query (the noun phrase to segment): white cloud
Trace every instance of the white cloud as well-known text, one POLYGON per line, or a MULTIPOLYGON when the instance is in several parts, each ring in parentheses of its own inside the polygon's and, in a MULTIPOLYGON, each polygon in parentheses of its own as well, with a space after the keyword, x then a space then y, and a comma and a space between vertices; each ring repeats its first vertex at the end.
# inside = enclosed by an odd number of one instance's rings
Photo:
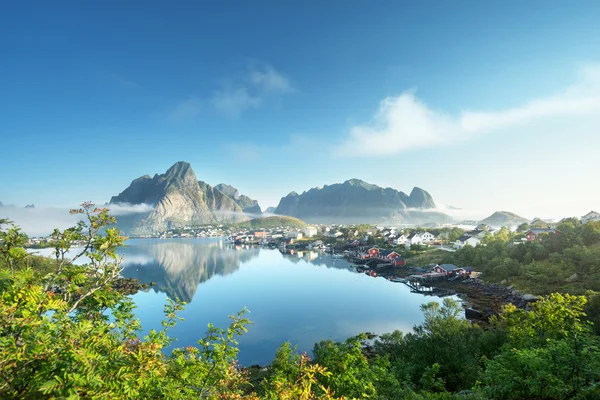
POLYGON ((146 213, 152 211, 154 207, 150 204, 143 203, 141 204, 136 204, 120 203, 118 204, 112 204, 101 206, 108 208, 111 215, 115 216, 119 216, 135 214, 146 213))
POLYGON ((337 154, 347 156, 373 156, 392 155, 410 149, 436 146, 467 139, 475 135, 485 134, 503 129, 512 128, 531 122, 546 122, 552 124, 554 118, 572 118, 574 131, 578 129, 578 118, 582 116, 591 116, 600 119, 600 65, 589 64, 580 71, 580 82, 569 87, 561 93, 550 97, 533 100, 519 107, 506 110, 488 112, 472 111, 463 111, 457 117, 432 109, 416 97, 414 91, 407 91, 398 96, 385 98, 380 104, 379 110, 371 123, 352 127, 347 138, 333 151, 337 154), (367 148, 377 148, 374 152, 363 151, 367 148))
POLYGON ((222 113, 231 116, 237 116, 248 109, 261 107, 262 99, 259 95, 251 95, 247 87, 239 87, 237 88, 231 88, 220 90, 214 93, 214 95, 211 101, 213 106, 222 113))
POLYGON ((265 65, 259 66, 254 66, 248 69, 247 73, 240 79, 233 83, 229 82, 220 89, 214 92, 210 102, 216 109, 224 114, 231 116, 236 117, 248 109, 255 109, 261 107, 267 99, 292 91, 293 89, 288 79, 282 74, 269 65, 265 65))
POLYGON ((192 96, 176 105, 170 112, 168 116, 170 120, 174 122, 178 122, 189 119, 193 118, 199 115, 203 108, 203 104, 202 100, 192 96))
POLYGON ((272 67, 268 65, 261 69, 255 69, 250 72, 250 81, 255 87, 260 88, 266 91, 275 92, 283 92, 281 93, 292 91, 292 88, 288 79, 272 67))

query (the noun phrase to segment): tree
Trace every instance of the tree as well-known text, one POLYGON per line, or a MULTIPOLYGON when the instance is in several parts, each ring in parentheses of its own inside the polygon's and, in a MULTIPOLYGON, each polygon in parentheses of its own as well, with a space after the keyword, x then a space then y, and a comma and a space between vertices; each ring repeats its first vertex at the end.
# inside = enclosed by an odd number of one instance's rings
POLYGON ((530 223, 524 222, 517 227, 516 231, 519 232, 525 232, 529 230, 530 229, 529 224, 530 223))
POLYGON ((22 232, 20 228, 16 226, 10 221, 6 219, 0 219, 0 256, 4 264, 7 265, 10 270, 13 277, 14 277, 15 269, 19 263, 20 263, 26 258, 27 253, 23 246, 24 246, 27 240, 27 235, 22 232), (2 225, 8 225, 8 228, 3 228, 2 225))
POLYGON ((124 398, 204 398, 240 399, 247 384, 245 378, 236 366, 237 344, 235 337, 244 332, 249 321, 240 313, 232 318, 230 326, 225 329, 210 326, 208 335, 199 341, 199 346, 174 351, 170 358, 161 351, 173 341, 167 334, 180 318, 176 314, 183 309, 183 303, 171 302, 165 306, 164 330, 152 332, 143 340, 136 335, 141 326, 133 314, 134 302, 114 289, 112 284, 119 276, 121 259, 115 253, 124 240, 117 229, 110 226, 115 220, 104 210, 87 203, 73 213, 85 215, 86 219, 73 228, 53 233, 55 252, 55 271, 44 275, 34 274, 14 246, 20 244, 20 239, 3 241, 4 253, 11 272, 3 269, 0 281, 0 398, 77 398, 82 397, 103 399, 124 398), (76 242, 84 244, 84 248, 76 257, 85 257, 90 261, 84 265, 75 265, 65 256, 76 242))
POLYGON ((531 311, 518 309, 512 305, 507 305, 497 322, 506 331, 508 340, 501 353, 487 362, 481 389, 489 398, 514 399, 531 399, 544 398, 563 399, 600 394, 597 384, 598 375, 600 371, 600 360, 597 356, 599 339, 591 334, 591 324, 585 320, 584 308, 586 301, 585 297, 557 294, 553 294, 535 303, 531 311))

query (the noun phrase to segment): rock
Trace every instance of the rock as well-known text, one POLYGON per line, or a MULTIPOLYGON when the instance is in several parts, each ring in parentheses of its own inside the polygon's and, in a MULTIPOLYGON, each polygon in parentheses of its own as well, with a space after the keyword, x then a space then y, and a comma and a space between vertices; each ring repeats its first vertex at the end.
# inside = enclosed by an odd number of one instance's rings
POLYGON ((229 185, 221 183, 213 187, 218 190, 233 200, 242 208, 244 212, 248 214, 252 214, 257 216, 262 213, 261 208, 256 200, 250 199, 249 197, 239 193, 237 189, 229 185))
POLYGON ((579 277, 577 273, 574 273, 574 274, 570 276, 570 277, 565 280, 568 282, 575 282, 577 281, 579 277))
POLYGON ((467 308, 466 310, 465 308, 465 318, 471 320, 478 320, 483 318, 484 316, 485 315, 481 312, 471 308, 467 308))
POLYGON ((500 284, 504 285, 507 284, 508 281, 505 279, 501 281, 500 284))
POLYGON ((521 296, 522 300, 523 300, 527 302, 536 301, 540 299, 540 296, 529 294, 524 294, 521 296))

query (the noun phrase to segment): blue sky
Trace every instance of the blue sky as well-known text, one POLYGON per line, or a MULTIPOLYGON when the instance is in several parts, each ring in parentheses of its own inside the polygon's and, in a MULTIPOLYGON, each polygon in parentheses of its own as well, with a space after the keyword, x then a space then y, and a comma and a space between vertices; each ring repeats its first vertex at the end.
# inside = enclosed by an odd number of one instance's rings
POLYGON ((599 173, 600 119, 600 2, 505 1, 409 2, 392 1, 256 2, 226 1, 211 5, 199 2, 20 2, 4 7, 0 19, 0 133, 2 141, 0 163, 0 201, 7 204, 67 207, 85 200, 107 201, 140 175, 162 173, 177 160, 190 161, 198 178, 212 184, 227 182, 266 206, 276 205, 282 195, 355 177, 408 192, 416 185, 429 191, 438 202, 484 213, 502 208, 529 216, 580 215, 600 205, 599 173))

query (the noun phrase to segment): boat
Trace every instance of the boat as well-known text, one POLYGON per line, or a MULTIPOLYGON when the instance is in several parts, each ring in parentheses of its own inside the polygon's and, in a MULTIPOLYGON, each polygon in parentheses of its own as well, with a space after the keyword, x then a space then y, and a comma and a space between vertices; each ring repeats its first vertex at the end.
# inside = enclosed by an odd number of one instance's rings
POLYGON ((332 257, 336 259, 339 259, 344 258, 344 255, 340 254, 333 254, 332 257))

